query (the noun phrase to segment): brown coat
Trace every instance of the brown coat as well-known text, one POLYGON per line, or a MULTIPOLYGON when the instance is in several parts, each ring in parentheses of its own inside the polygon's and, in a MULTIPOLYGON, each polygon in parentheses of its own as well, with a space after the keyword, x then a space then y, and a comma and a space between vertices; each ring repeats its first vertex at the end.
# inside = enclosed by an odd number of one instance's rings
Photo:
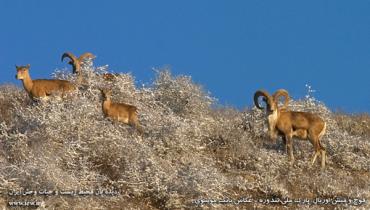
POLYGON ((115 103, 111 101, 111 91, 105 90, 101 90, 104 99, 102 103, 102 110, 105 116, 110 118, 113 120, 125 123, 135 127, 141 134, 143 131, 138 121, 137 112, 137 108, 134 106, 122 103, 115 103))
POLYGON ((30 66, 28 64, 27 66, 23 66, 17 67, 17 73, 16 78, 20 80, 22 80, 23 85, 25 89, 32 99, 44 97, 49 96, 53 94, 60 95, 64 96, 66 93, 74 91, 76 88, 73 84, 68 81, 64 80, 49 79, 44 79, 32 80, 29 74, 29 70, 30 66))

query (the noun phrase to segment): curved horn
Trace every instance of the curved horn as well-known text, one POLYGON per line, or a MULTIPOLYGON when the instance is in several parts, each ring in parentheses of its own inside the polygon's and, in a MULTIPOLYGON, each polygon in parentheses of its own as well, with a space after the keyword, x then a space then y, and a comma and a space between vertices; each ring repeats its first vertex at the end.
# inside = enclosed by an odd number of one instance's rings
POLYGON ((276 103, 277 105, 279 100, 279 99, 282 95, 284 98, 284 106, 283 104, 282 108, 286 108, 288 107, 289 99, 290 99, 288 91, 287 91, 284 89, 280 89, 276 91, 273 95, 273 99, 276 103))
POLYGON ((82 54, 78 59, 80 62, 85 59, 90 58, 88 59, 92 59, 96 58, 96 56, 89 52, 85 52, 87 53, 82 54))
POLYGON ((72 54, 73 53, 67 52, 63 54, 61 59, 63 62, 64 58, 68 58, 70 59, 69 64, 73 66, 73 72, 74 74, 79 73, 79 69, 80 67, 77 57, 72 54))
POLYGON ((62 63, 65 58, 69 58, 73 63, 75 63, 77 59, 76 56, 75 57, 72 53, 68 52, 66 52, 62 55, 61 59, 62 63))
POLYGON ((266 91, 262 90, 259 90, 255 92, 254 97, 254 103, 256 107, 260 109, 264 109, 264 107, 260 106, 259 102, 258 100, 260 96, 261 98, 261 96, 265 98, 265 102, 270 104, 272 103, 272 99, 270 95, 266 91))

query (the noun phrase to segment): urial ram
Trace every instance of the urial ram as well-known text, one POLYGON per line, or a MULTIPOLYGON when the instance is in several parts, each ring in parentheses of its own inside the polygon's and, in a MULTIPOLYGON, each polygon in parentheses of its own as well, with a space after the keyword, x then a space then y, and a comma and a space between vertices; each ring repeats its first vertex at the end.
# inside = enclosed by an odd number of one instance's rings
MULTIPOLYGON (((70 52, 65 52, 62 56, 61 60, 63 61, 65 58, 69 58, 71 60, 68 62, 73 68, 73 73, 78 75, 78 80, 80 83, 83 81, 82 70, 81 72, 81 67, 83 63, 86 59, 95 59, 96 57, 96 56, 89 52, 87 52, 83 54, 78 58, 72 53, 70 52)), ((111 81, 115 79, 115 77, 119 76, 119 74, 105 73, 102 74, 101 75, 103 79, 111 81)), ((96 75, 98 76, 101 74, 99 74, 96 75)))
POLYGON ((314 164, 318 155, 321 155, 321 167, 324 168, 326 160, 326 152, 320 141, 326 130, 326 123, 316 114, 305 112, 291 111, 287 109, 289 101, 289 95, 287 91, 283 89, 280 89, 271 96, 268 92, 261 90, 256 91, 254 95, 254 103, 257 108, 262 109, 266 109, 267 120, 268 124, 269 135, 272 140, 276 140, 279 134, 282 136, 286 143, 286 148, 291 164, 294 160, 292 138, 296 137, 300 139, 308 139, 313 145, 315 151, 312 160, 312 164, 314 164), (285 99, 283 107, 279 108, 278 103, 280 97, 284 97, 285 99), (266 107, 262 107, 259 103, 259 98, 263 96, 263 100, 266 104, 266 107))

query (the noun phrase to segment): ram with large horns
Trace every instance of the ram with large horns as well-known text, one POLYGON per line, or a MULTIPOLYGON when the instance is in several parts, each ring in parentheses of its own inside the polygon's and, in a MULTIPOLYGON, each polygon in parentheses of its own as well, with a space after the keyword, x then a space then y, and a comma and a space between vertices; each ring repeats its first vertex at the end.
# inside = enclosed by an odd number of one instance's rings
MULTIPOLYGON (((83 79, 82 77, 81 66, 85 59, 92 59, 96 58, 96 56, 89 52, 87 52, 83 54, 79 57, 78 58, 73 54, 70 52, 65 52, 62 56, 61 60, 63 61, 65 58, 69 58, 71 60, 68 62, 73 68, 73 74, 77 74, 78 76, 78 81, 80 81, 80 83, 83 79)), ((100 76, 105 80, 112 81, 117 77, 120 75, 116 73, 115 74, 111 73, 104 73, 102 74, 97 74, 95 75, 100 76)))
POLYGON ((73 74, 77 74, 77 83, 79 84, 84 83, 83 74, 82 76, 81 67, 85 59, 93 59, 96 57, 91 53, 87 52, 83 54, 79 57, 77 57, 73 54, 70 52, 66 52, 62 55, 61 60, 63 62, 65 58, 69 58, 71 60, 68 62, 73 68, 73 74))
POLYGON ((66 52, 62 55, 61 59, 62 63, 65 58, 69 58, 71 60, 68 62, 73 68, 73 73, 76 74, 80 74, 81 72, 81 65, 85 59, 94 59, 95 57, 92 53, 88 52, 87 52, 83 54, 79 57, 78 58, 73 54, 70 52, 66 52))
POLYGON ((326 160, 326 152, 320 141, 326 130, 326 123, 316 114, 305 112, 291 111, 287 108, 289 101, 289 95, 287 91, 283 89, 280 89, 271 96, 268 92, 261 90, 256 91, 254 95, 254 103, 257 108, 266 110, 269 134, 271 139, 276 140, 279 135, 283 137, 286 145, 286 150, 291 163, 293 164, 294 160, 292 138, 296 137, 300 139, 308 139, 313 144, 315 151, 311 163, 314 164, 318 156, 321 155, 321 167, 324 168, 326 160), (278 104, 280 97, 284 97, 284 106, 279 109, 278 104), (261 96, 266 104, 266 107, 261 106, 259 102, 261 96))

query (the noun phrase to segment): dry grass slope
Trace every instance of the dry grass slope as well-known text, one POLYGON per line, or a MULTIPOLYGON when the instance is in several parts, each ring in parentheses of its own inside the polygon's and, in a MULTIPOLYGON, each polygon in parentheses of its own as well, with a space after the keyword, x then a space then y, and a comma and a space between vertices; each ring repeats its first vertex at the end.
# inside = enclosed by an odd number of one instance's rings
MULTIPOLYGON (((206 198, 221 199, 225 198, 238 199, 242 197, 263 198, 333 198, 337 196, 368 199, 364 208, 370 208, 370 160, 369 115, 355 116, 333 113, 324 105, 310 97, 302 100, 292 101, 290 108, 294 110, 317 112, 328 122, 327 134, 323 137, 322 142, 327 150, 328 160, 326 169, 321 171, 319 165, 309 168, 309 160, 312 154, 312 147, 308 141, 294 141, 296 162, 290 167, 280 139, 276 144, 267 140, 267 126, 262 112, 256 109, 247 109, 242 112, 231 108, 216 106, 214 99, 198 85, 194 84, 190 77, 184 76, 173 77, 168 70, 158 72, 156 79, 151 86, 136 88, 133 76, 126 73, 110 83, 95 74, 106 72, 104 67, 96 68, 90 65, 83 69, 87 77, 87 86, 80 87, 78 95, 74 99, 36 104, 30 101, 22 89, 12 86, 0 86, 0 193, 0 206, 16 198, 7 195, 8 190, 21 189, 39 190, 44 188, 51 190, 113 188, 119 191, 121 195, 110 197, 88 196, 65 197, 51 196, 33 196, 32 199, 44 201, 40 209, 58 208, 63 209, 79 208, 84 209, 118 209, 123 207, 135 209, 154 209, 199 208, 192 203, 195 199, 206 198), (146 132, 140 137, 131 127, 107 120, 101 112, 101 99, 100 88, 111 88, 114 96, 113 100, 138 106, 139 119, 146 132)), ((67 72, 57 71, 54 76, 61 79, 76 80, 75 76, 67 72)), ((259 208, 283 208, 283 206, 254 203, 249 206, 259 208)), ((201 208, 213 208, 224 209, 223 205, 206 205, 201 208)), ((318 206, 300 206, 300 208, 317 209, 318 206)), ((247 206, 233 205, 232 207, 241 209, 247 206)), ((339 206, 343 208, 356 209, 352 206, 339 206)), ((244 100, 250 104, 252 97, 244 100)), ((298 206, 288 205, 291 210, 298 206)), ((326 206, 332 210, 335 206, 326 206)))

